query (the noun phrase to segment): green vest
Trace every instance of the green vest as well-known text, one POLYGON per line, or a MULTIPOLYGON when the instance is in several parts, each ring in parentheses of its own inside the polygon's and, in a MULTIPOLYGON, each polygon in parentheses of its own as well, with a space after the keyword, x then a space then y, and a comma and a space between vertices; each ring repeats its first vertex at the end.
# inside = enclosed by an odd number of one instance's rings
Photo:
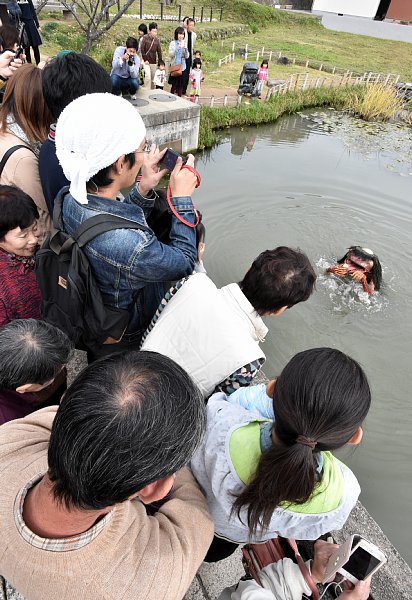
MULTIPOLYGON (((317 483, 311 497, 304 504, 294 505, 285 502, 279 507, 293 512, 307 514, 318 514, 325 513, 335 510, 340 504, 344 490, 344 481, 340 466, 341 462, 329 452, 323 451, 323 471, 321 481, 317 483)), ((246 485, 253 479, 262 453, 260 446, 260 425, 267 420, 253 421, 246 425, 240 427, 232 433, 229 443, 229 453, 235 471, 242 482, 246 485)))

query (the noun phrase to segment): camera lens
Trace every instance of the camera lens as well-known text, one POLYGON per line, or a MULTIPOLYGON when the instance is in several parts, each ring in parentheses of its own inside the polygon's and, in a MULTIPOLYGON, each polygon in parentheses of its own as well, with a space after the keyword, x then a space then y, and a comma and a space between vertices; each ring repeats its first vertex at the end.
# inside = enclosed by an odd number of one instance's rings
POLYGON ((129 66, 133 66, 134 64, 134 63, 133 59, 129 58, 128 63, 129 66))

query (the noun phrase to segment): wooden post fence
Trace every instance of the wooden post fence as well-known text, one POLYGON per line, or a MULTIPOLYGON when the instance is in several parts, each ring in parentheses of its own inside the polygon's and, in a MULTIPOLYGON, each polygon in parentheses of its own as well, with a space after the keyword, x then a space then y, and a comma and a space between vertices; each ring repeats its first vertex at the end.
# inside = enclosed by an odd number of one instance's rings
POLYGON ((223 15, 223 8, 220 8, 220 21, 222 21, 223 15))
POLYGON ((181 22, 182 18, 182 6, 180 3, 178 6, 178 19, 179 23, 181 22))
POLYGON ((203 22, 203 18, 204 8, 202 5, 201 10, 200 21, 201 23, 203 22))
POLYGON ((210 22, 212 22, 213 14, 213 7, 211 7, 210 10, 210 22))

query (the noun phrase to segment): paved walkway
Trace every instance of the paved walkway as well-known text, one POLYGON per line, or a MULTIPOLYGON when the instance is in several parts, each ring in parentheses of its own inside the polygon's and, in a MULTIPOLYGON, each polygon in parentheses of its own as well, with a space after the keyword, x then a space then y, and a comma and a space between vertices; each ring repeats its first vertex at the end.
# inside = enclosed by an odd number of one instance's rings
POLYGON ((405 25, 384 21, 377 21, 367 18, 348 16, 341 16, 331 13, 315 13, 322 16, 322 24, 325 28, 333 30, 378 38, 412 43, 412 25, 405 25))

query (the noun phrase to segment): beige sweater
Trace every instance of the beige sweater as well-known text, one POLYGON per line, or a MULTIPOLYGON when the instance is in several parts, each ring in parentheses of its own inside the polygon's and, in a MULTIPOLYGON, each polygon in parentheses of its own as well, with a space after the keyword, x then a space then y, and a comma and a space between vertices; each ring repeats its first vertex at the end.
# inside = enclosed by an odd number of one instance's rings
POLYGON ((0 427, 0 572, 27 600, 182 600, 213 538, 213 524, 208 512, 205 500, 188 470, 184 469, 177 474, 173 496, 153 517, 147 517, 144 506, 138 501, 128 501, 117 506, 113 516, 94 540, 80 549, 63 552, 52 552, 34 548, 19 535, 14 519, 13 506, 17 494, 31 478, 47 470, 47 446, 56 407, 50 407, 36 412, 23 419, 12 421, 0 427))
MULTIPOLYGON (((22 148, 14 152, 9 158, 6 163, 0 178, 1 185, 12 185, 18 187, 31 197, 35 203, 38 209, 40 217, 38 223, 39 241, 41 243, 51 227, 51 220, 44 197, 39 174, 38 163, 38 159, 34 153, 29 149, 22 148)), ((26 145, 21 139, 10 132, 4 133, 0 129, 0 158, 2 158, 7 150, 16 145, 26 145)))

